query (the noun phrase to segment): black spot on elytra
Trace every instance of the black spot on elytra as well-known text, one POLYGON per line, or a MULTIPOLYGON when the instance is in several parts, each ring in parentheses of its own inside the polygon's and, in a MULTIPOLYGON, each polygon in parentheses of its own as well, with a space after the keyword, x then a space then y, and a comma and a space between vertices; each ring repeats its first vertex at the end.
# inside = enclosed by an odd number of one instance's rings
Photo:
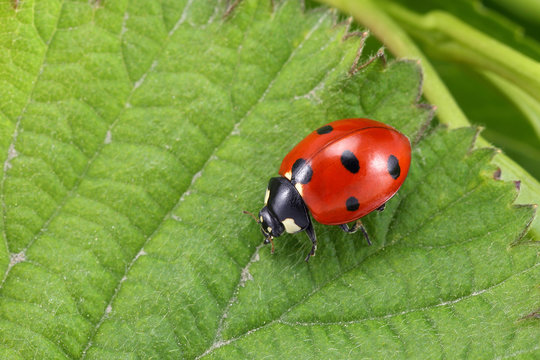
POLYGON ((316 132, 320 135, 326 134, 330 133, 333 129, 332 126, 328 125, 326 125, 316 130, 316 132))
POLYGON ((393 155, 390 155, 387 161, 387 169, 389 173, 392 177, 393 179, 397 179, 400 175, 400 168, 398 159, 393 155))
POLYGON ((357 199, 354 197, 349 197, 346 201, 346 207, 348 211, 355 211, 359 209, 359 204, 358 199, 357 199))
POLYGON ((346 150, 342 153, 341 158, 341 162, 344 167, 350 172, 354 174, 358 172, 360 167, 359 162, 355 155, 351 151, 347 150, 346 150))
POLYGON ((291 180, 293 184, 297 183, 306 184, 312 179, 313 171, 309 163, 304 159, 300 158, 295 161, 292 167, 292 176, 291 180))

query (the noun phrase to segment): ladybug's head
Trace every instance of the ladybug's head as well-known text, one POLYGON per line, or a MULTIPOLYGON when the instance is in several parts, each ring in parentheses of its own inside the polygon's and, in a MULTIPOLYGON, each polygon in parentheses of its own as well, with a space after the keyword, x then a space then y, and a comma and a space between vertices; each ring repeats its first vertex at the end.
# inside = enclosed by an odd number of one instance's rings
POLYGON ((273 244, 273 238, 281 236, 284 232, 291 233, 295 233, 306 229, 311 226, 311 222, 308 211, 301 196, 297 190, 287 178, 283 177, 271 177, 265 196, 264 204, 257 217, 246 211, 243 213, 251 215, 260 226, 264 239, 265 244, 272 243, 272 253, 274 249, 273 244))
POLYGON ((264 206, 259 213, 259 217, 257 218, 251 213, 247 211, 243 211, 244 213, 249 215, 253 217, 256 222, 261 226, 261 232, 265 239, 264 244, 272 243, 272 254, 274 251, 273 237, 278 237, 282 234, 284 230, 284 226, 277 218, 268 208, 267 206, 264 206))
POLYGON ((259 217, 258 221, 261 227, 261 231, 265 239, 265 244, 271 242, 272 238, 278 237, 283 233, 284 229, 283 225, 272 211, 267 208, 269 207, 264 206, 259 213, 259 217))

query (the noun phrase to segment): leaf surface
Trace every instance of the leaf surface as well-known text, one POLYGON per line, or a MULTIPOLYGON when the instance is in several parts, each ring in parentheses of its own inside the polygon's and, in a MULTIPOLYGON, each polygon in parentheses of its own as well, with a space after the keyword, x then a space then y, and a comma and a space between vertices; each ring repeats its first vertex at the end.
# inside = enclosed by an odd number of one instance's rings
POLYGON ((369 248, 359 236, 341 234, 335 227, 315 226, 321 243, 316 257, 308 265, 302 261, 310 246, 303 233, 276 238, 276 254, 271 256, 252 220, 240 212, 260 207, 268 178, 276 173, 283 155, 311 130, 330 121, 348 117, 368 117, 390 123, 416 141, 432 115, 430 107, 418 104, 422 78, 417 63, 405 61, 386 64, 359 53, 364 37, 351 36, 332 11, 321 9, 305 11, 295 2, 244 1, 229 8, 221 2, 175 1, 60 2, 58 1, 2 3, 2 69, 0 73, 0 148, 4 163, 0 190, 2 205, 0 264, 4 274, 0 290, 0 358, 33 358, 104 359, 217 357, 222 358, 347 358, 417 354, 510 356, 538 352, 536 320, 518 320, 539 307, 537 247, 533 244, 510 244, 520 239, 534 215, 532 207, 511 205, 517 193, 513 184, 492 180, 491 149, 472 150, 475 129, 437 130, 415 145, 413 165, 404 187, 382 213, 368 215, 365 222, 374 244, 369 248), (354 76, 349 73, 354 64, 365 64, 354 76))

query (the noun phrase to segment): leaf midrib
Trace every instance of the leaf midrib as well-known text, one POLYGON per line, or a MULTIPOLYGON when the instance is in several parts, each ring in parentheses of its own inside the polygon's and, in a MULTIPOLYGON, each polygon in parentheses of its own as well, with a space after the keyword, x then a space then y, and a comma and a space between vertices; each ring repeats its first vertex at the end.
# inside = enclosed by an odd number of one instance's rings
MULTIPOLYGON (((282 65, 279 71, 275 75, 257 102, 250 107, 250 108, 240 120, 233 128, 233 129, 240 125, 240 124, 249 114, 253 108, 263 100, 281 71, 290 61, 296 53, 318 28, 323 23, 327 16, 332 12, 328 10, 322 15, 312 29, 306 33, 304 39, 294 48, 289 57, 282 65)), ((213 343, 211 346, 221 341, 221 335, 223 323, 236 295, 239 288, 242 282, 241 276, 243 271, 253 262, 261 246, 262 245, 258 245, 249 260, 242 269, 239 275, 239 280, 237 284, 234 288, 224 309, 218 323, 218 327, 214 336, 213 343)), ((230 133, 223 141, 227 139, 234 134, 230 133)), ((345 55, 339 60, 338 64, 342 62, 345 56, 345 55)), ((333 38, 327 42, 330 43, 336 38, 333 38)), ((331 73, 333 71, 329 71, 327 74, 331 73)), ((328 44, 324 45, 328 47, 328 44)))

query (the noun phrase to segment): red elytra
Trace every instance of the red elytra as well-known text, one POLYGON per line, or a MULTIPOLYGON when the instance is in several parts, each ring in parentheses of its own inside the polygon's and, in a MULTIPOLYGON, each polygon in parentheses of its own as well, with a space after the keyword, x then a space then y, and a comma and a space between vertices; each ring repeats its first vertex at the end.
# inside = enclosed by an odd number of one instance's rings
POLYGON ((313 217, 322 224, 333 225, 345 224, 363 217, 386 203, 399 189, 407 176, 411 160, 411 146, 407 137, 389 125, 369 119, 345 119, 333 122, 311 133, 292 149, 285 157, 280 167, 279 174, 291 180, 293 164, 300 158, 305 159, 313 171, 312 178, 308 183, 296 186, 313 217), (352 197, 358 200, 358 208, 352 211, 347 209, 346 200, 352 197), (341 162, 342 156, 347 159, 347 154, 351 165, 349 170, 341 162), (354 162, 353 155, 358 162, 358 167, 354 162), (390 160, 392 155, 398 161, 390 160), (343 156, 346 150, 353 154, 347 153, 343 156), (389 170, 389 165, 395 166, 389 170))
POLYGON ((265 243, 269 243, 284 232, 293 233, 305 230, 312 243, 312 248, 306 259, 314 255, 317 247, 317 240, 309 212, 320 223, 330 225, 339 225, 344 232, 353 233, 360 228, 371 245, 367 232, 359 219, 376 209, 380 210, 384 209, 384 205, 399 189, 407 176, 411 160, 411 146, 407 137, 389 125, 369 119, 343 119, 328 124, 314 131, 293 148, 284 158, 279 171, 280 177, 274 177, 270 179, 265 197, 265 204, 255 220, 260 224, 265 243), (346 224, 356 220, 356 224, 350 229, 346 224))

